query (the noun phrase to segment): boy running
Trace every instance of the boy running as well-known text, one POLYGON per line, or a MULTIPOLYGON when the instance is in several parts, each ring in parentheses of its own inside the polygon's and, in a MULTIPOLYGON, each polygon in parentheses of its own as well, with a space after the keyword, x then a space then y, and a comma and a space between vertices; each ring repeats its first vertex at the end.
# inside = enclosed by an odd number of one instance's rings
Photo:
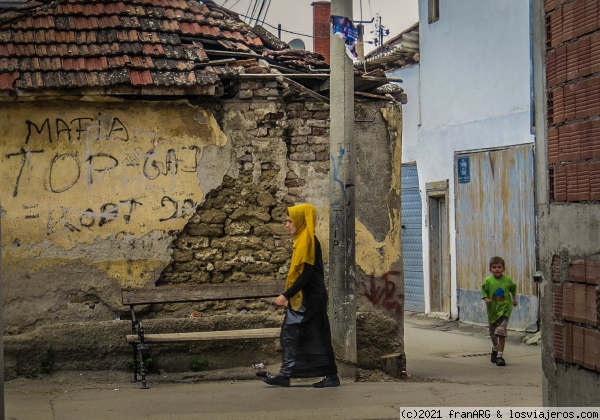
POLYGON ((506 339, 508 321, 513 307, 518 305, 516 298, 516 285, 510 277, 504 275, 505 267, 505 261, 500 257, 494 257, 490 259, 489 267, 489 271, 493 274, 486 278, 481 288, 482 298, 486 302, 489 325, 489 333, 493 344, 491 358, 491 362, 499 366, 505 366, 506 364, 503 355, 506 339), (512 303, 508 300, 509 294, 512 299, 512 303))

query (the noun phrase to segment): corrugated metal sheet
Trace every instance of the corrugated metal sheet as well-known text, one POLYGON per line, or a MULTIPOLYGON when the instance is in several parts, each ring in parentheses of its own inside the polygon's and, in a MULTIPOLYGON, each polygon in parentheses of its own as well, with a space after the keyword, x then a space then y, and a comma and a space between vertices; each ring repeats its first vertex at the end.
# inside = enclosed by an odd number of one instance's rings
POLYGON ((419 62, 420 58, 419 45, 419 25, 417 23, 412 26, 383 44, 382 46, 367 54, 364 63, 368 69, 377 68, 395 69, 408 64, 419 62))
MULTIPOLYGON (((506 273, 516 282, 519 295, 534 295, 536 290, 531 276, 535 271, 535 239, 533 153, 533 145, 522 145, 499 150, 460 154, 455 157, 470 156, 470 183, 456 183, 456 204, 457 284, 459 291, 459 315, 461 320, 486 324, 485 305, 481 306, 480 295, 468 291, 478 291, 484 278, 489 275, 488 264, 491 257, 497 255, 505 259, 507 267, 506 273), (473 302, 466 296, 470 296, 477 301, 473 302)), ((513 318, 519 319, 520 328, 525 328, 532 322, 530 309, 518 315, 518 310, 513 312, 513 318)))
POLYGON ((422 221, 421 198, 419 191, 419 183, 416 163, 408 165, 402 165, 401 178, 402 185, 401 196, 402 244, 402 250, 404 271, 405 289, 405 309, 417 312, 424 312, 424 290, 423 267, 422 232, 422 221))

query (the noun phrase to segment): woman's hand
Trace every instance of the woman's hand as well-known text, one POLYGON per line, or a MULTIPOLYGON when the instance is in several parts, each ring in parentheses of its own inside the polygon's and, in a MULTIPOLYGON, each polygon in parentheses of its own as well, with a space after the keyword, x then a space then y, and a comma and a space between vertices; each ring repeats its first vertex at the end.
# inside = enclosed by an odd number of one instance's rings
POLYGON ((278 297, 274 299, 273 303, 277 306, 286 307, 288 306, 288 300, 285 296, 281 295, 278 296, 278 297))

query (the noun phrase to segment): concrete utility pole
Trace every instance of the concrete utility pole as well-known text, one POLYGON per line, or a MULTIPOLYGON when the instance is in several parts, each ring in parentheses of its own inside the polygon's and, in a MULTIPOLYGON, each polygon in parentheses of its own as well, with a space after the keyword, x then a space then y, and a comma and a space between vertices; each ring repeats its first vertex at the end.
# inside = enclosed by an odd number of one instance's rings
MULTIPOLYGON (((355 165, 354 136, 354 87, 353 64, 346 52, 345 42, 337 35, 332 34, 330 44, 331 65, 330 123, 330 184, 329 273, 330 318, 332 325, 332 340, 341 376, 354 378, 357 374, 355 277, 355 212, 354 189, 355 165)), ((352 0, 332 0, 331 15, 353 18, 352 0)))

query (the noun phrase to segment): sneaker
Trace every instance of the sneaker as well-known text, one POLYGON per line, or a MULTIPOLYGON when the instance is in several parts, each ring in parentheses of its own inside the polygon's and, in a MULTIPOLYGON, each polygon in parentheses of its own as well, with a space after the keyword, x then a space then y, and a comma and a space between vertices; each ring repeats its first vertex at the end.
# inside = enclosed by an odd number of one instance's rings
POLYGON ((313 387, 318 388, 320 388, 335 387, 340 385, 340 381, 338 376, 336 375, 330 375, 332 376, 327 376, 322 380, 318 382, 313 384, 313 387))
POLYGON ((496 363, 497 359, 497 352, 498 354, 497 350, 492 349, 491 358, 491 363, 496 363))
POLYGON ((496 365, 499 366, 505 366, 506 364, 506 363, 503 357, 497 357, 496 360, 496 365))
POLYGON ((290 378, 279 375, 278 376, 265 378, 263 381, 267 384, 270 385, 274 386, 289 387, 290 385, 290 378))

